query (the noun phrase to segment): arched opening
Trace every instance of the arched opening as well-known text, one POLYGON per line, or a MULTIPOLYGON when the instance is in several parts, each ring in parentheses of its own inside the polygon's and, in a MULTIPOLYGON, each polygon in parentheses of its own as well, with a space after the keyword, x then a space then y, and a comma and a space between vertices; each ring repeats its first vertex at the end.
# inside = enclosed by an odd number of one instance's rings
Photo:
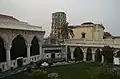
POLYGON ((83 38, 87 37, 85 35, 87 34, 83 32, 82 34, 81 32, 82 38, 83 38))
POLYGON ((55 59, 55 53, 51 53, 51 59, 55 59))
POLYGON ((91 61, 92 59, 92 49, 90 48, 87 49, 87 54, 86 59, 87 61, 91 61))
POLYGON ((113 62, 114 60, 114 65, 120 65, 120 50, 114 52, 114 57, 112 58, 114 58, 113 62))
POLYGON ((74 56, 76 61, 80 61, 83 60, 83 52, 80 47, 76 47, 74 52, 74 56))
POLYGON ((11 60, 13 60, 19 57, 27 57, 27 49, 26 45, 25 40, 21 35, 19 35, 15 37, 12 42, 12 47, 10 51, 11 51, 11 60))
POLYGON ((120 57, 120 51, 118 51, 115 56, 116 57, 120 57))
POLYGON ((100 49, 97 49, 95 52, 95 62, 101 62, 102 61, 102 57, 100 49))
POLYGON ((32 40, 30 50, 30 54, 31 56, 38 55, 39 55, 39 45, 37 37, 35 36, 32 40))
POLYGON ((71 56, 70 47, 67 47, 67 55, 68 59, 71 59, 71 56))
POLYGON ((3 39, 0 37, 0 62, 5 62, 6 60, 6 51, 4 45, 3 39))

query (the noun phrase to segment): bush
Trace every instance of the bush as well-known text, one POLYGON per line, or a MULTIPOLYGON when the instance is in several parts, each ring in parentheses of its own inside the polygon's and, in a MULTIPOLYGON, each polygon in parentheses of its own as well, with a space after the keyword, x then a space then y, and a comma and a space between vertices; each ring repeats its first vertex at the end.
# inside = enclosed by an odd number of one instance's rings
POLYGON ((12 71, 15 69, 12 67, 9 69, 12 71))
POLYGON ((116 69, 115 71, 113 67, 112 69, 110 66, 110 68, 106 66, 102 66, 97 68, 96 69, 93 73, 89 72, 89 73, 91 77, 91 79, 119 79, 120 77, 120 70, 116 69))
POLYGON ((27 71, 30 72, 32 68, 31 67, 27 67, 27 71))
POLYGON ((47 74, 46 74, 43 72, 39 70, 35 70, 33 73, 33 75, 34 79, 48 79, 47 74))

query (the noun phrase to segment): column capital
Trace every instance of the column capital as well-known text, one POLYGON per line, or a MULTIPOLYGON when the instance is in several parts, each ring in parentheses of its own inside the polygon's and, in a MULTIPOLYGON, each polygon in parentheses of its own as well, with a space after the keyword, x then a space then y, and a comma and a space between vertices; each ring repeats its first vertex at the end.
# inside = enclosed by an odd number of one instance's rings
POLYGON ((81 48, 84 53, 87 53, 87 48, 81 48))
POLYGON ((91 48, 92 50, 92 54, 95 54, 96 49, 95 48, 91 48))
POLYGON ((6 50, 10 50, 12 46, 11 44, 4 44, 4 46, 6 50))
POLYGON ((29 43, 25 45, 28 47, 32 47, 30 46, 33 44, 29 43))
POLYGON ((38 46, 42 46, 42 43, 41 42, 37 43, 40 45, 38 46))

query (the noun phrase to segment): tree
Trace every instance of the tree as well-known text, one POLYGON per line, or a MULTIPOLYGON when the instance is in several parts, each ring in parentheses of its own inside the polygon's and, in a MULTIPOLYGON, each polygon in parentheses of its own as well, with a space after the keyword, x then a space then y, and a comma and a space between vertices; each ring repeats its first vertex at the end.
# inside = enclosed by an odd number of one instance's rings
POLYGON ((105 63, 108 64, 113 64, 113 59, 114 53, 113 55, 114 48, 113 48, 109 46, 104 46, 104 48, 102 48, 102 54, 104 57, 105 63))
POLYGON ((73 39, 74 35, 72 28, 71 29, 68 25, 69 23, 68 22, 64 24, 60 29, 61 29, 61 33, 58 34, 61 35, 62 35, 62 39, 65 40, 70 38, 70 35, 73 39))
MULTIPOLYGON (((68 22, 66 23, 60 28, 59 28, 61 32, 59 33, 59 37, 61 34, 62 38, 62 41, 66 44, 67 40, 68 39, 70 38, 70 35, 73 39, 74 35, 72 28, 71 29, 68 25, 69 23, 68 22)), ((66 45, 65 44, 66 57, 66 62, 68 57, 67 56, 68 55, 67 52, 67 45, 66 45)))

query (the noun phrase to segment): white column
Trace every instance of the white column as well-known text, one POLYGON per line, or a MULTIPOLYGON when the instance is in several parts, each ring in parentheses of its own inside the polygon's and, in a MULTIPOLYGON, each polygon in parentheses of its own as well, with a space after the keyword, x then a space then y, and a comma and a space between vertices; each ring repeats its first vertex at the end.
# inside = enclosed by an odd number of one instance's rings
POLYGON ((92 62, 95 62, 95 53, 92 53, 92 62))
POLYGON ((30 50, 31 44, 27 44, 27 55, 28 63, 30 63, 30 50))
POLYGON ((87 52, 83 52, 83 57, 84 55, 83 60, 84 61, 86 61, 87 52))
POLYGON ((74 56, 72 51, 71 54, 71 59, 74 59, 74 56))
POLYGON ((86 61, 87 53, 87 48, 81 48, 83 52, 83 61, 86 61))
POLYGON ((104 56, 102 54, 102 59, 101 63, 104 63, 104 56))
POLYGON ((74 53, 75 47, 70 47, 71 57, 71 59, 76 59, 74 57, 74 53))
POLYGON ((12 46, 8 44, 5 46, 6 52, 6 57, 7 65, 7 69, 10 69, 11 67, 11 61, 10 50, 12 46))
POLYGON ((40 59, 43 59, 43 55, 42 44, 39 43, 39 51, 40 59))
POLYGON ((93 47, 92 50, 92 62, 95 62, 95 51, 93 47))

